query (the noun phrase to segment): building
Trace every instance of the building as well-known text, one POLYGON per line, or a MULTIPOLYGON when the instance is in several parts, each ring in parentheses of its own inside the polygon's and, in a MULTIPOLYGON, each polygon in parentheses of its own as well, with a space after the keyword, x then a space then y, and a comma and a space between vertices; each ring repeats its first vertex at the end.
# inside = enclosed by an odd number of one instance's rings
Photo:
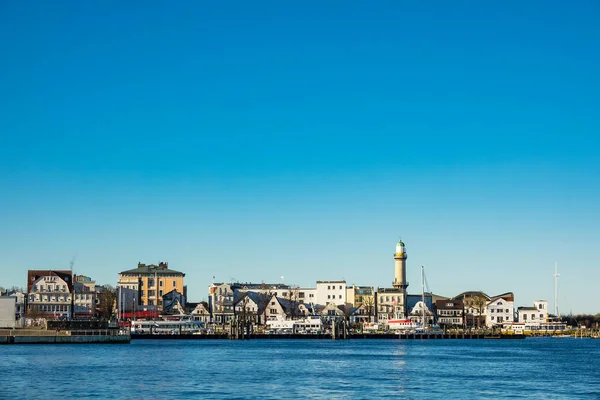
POLYGON ((377 313, 377 320, 382 323, 390 319, 403 319, 407 318, 407 291, 408 283, 406 280, 406 264, 407 254, 405 244, 400 240, 396 245, 396 251, 394 254, 394 280, 391 288, 377 288, 375 308, 377 313))
POLYGON ((163 303, 163 312, 173 314, 180 312, 184 312, 183 311, 186 301, 185 297, 175 289, 163 295, 162 299, 163 303))
POLYGON ((419 300, 411 310, 409 314, 409 318, 412 322, 417 324, 421 326, 430 326, 434 324, 434 314, 427 305, 427 303, 419 300))
POLYGON ((488 302, 485 309, 486 325, 488 327, 493 327, 498 326, 500 327, 505 324, 514 322, 514 295, 511 291, 494 297, 488 302))
POLYGON ((168 268, 168 262, 159 262, 159 265, 138 263, 137 268, 121 272, 117 286, 132 290, 137 292, 136 305, 140 310, 149 311, 155 310, 162 311, 163 303, 162 297, 166 294, 174 290, 186 297, 187 297, 187 289, 184 283, 185 274, 168 268))
POLYGON ((316 281, 316 304, 325 305, 332 303, 336 305, 346 305, 346 280, 329 280, 327 281, 316 281))
POLYGON ((517 311, 518 317, 518 323, 522 324, 537 325, 548 322, 548 302, 545 300, 534 301, 534 307, 518 307, 517 311))
POLYGON ((366 308, 364 309, 369 309, 373 310, 375 301, 374 296, 375 291, 373 287, 369 286, 358 286, 354 284, 346 287, 346 295, 347 303, 354 307, 358 308, 364 304, 366 308))
POLYGON ((210 323, 210 312, 208 307, 208 303, 204 302, 200 302, 195 304, 187 303, 188 311, 191 308, 190 314, 195 321, 199 321, 205 324, 205 325, 210 323))
POLYGON ((29 270, 27 281, 27 313, 29 317, 34 319, 41 318, 72 318, 73 314, 73 284, 71 271, 59 270, 29 270))
POLYGON ((0 328, 21 328, 25 326, 25 317, 24 296, 21 292, 21 296, 14 295, 4 296, 0 296, 0 328))
POLYGON ((218 324, 228 324, 233 320, 234 312, 234 291, 232 288, 232 284, 222 283, 213 283, 209 288, 208 304, 210 309, 212 322, 218 324))
POLYGON ((437 317, 437 321, 440 326, 447 327, 464 327, 464 304, 462 300, 453 300, 438 300, 436 303, 437 317))
POLYGON ((74 295, 73 308, 73 318, 90 317, 94 317, 97 301, 97 297, 95 281, 88 277, 83 275, 74 275, 73 278, 74 295))

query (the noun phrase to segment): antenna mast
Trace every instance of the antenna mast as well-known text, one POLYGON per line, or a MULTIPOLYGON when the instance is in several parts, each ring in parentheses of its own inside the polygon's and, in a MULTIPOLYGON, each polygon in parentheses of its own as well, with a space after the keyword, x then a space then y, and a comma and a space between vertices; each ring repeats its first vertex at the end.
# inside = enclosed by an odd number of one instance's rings
POLYGON ((559 318, 558 296, 558 278, 560 275, 557 270, 557 264, 555 261, 555 270, 554 277, 555 283, 554 287, 555 295, 555 301, 554 299, 555 305, 555 314, 556 318, 559 318))
POLYGON ((424 293, 424 280, 425 282, 424 273, 424 266, 422 266, 422 272, 421 276, 422 286, 422 296, 423 316, 423 321, 422 325, 424 329, 426 326, 426 313, 425 306, 426 308, 424 293))

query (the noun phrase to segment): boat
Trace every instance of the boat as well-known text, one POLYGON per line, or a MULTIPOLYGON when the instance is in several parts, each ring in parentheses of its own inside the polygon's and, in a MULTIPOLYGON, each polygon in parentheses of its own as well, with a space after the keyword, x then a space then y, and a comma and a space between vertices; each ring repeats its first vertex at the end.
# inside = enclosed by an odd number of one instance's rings
POLYGON ((172 321, 164 320, 159 320, 131 321, 131 335, 176 335, 201 334, 205 329, 202 322, 193 320, 176 320, 172 321))
POLYGON ((388 329, 393 330, 414 330, 421 327, 419 325, 409 319, 388 319, 387 322, 388 329))

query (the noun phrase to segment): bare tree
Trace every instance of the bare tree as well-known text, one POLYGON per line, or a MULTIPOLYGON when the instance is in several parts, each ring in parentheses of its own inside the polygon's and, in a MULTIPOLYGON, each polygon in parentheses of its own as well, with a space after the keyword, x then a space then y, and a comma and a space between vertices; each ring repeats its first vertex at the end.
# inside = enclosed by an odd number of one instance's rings
POLYGON ((299 296, 299 288, 296 286, 292 287, 291 287, 287 294, 288 300, 289 300, 290 310, 289 309, 291 320, 295 320, 298 314, 299 296))
POLYGON ((372 295, 368 295, 363 297, 363 302, 362 302, 369 318, 369 322, 372 322, 372 318, 374 307, 374 298, 372 295))
POLYGON ((98 313, 100 317, 108 320, 112 317, 115 307, 117 297, 115 288, 110 285, 105 285, 102 291, 98 296, 99 301, 98 306, 98 313))
POLYGON ((465 325, 468 317, 470 314, 471 318, 471 327, 474 327, 475 323, 474 316, 473 308, 474 310, 474 298, 472 297, 463 297, 463 306, 465 310, 465 325))
POLYGON ((249 304, 249 298, 247 294, 244 294, 240 300, 234 305, 234 309, 236 332, 236 336, 244 338, 246 331, 249 331, 249 327, 251 319, 251 312, 249 304))
POLYGON ((479 295, 475 295, 471 300, 472 300, 472 307, 474 307, 478 312, 478 316, 477 325, 479 329, 481 326, 481 321, 483 316, 483 312, 487 303, 487 299, 483 296, 479 295))
POLYGON ((257 323, 260 325, 266 325, 266 311, 268 307, 269 303, 275 294, 272 289, 268 287, 265 283, 262 283, 261 288, 261 292, 264 296, 260 299, 260 304, 258 304, 258 318, 257 323), (261 319, 261 315, 265 317, 261 319))

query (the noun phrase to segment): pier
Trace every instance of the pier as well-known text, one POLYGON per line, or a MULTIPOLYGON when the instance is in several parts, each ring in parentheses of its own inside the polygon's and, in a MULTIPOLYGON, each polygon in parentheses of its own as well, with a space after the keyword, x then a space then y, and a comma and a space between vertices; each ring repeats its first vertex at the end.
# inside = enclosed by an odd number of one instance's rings
POLYGON ((102 344, 130 344, 131 336, 116 329, 84 330, 72 330, 66 331, 56 330, 16 329, 5 329, 0 331, 0 344, 89 344, 93 343, 102 344))

